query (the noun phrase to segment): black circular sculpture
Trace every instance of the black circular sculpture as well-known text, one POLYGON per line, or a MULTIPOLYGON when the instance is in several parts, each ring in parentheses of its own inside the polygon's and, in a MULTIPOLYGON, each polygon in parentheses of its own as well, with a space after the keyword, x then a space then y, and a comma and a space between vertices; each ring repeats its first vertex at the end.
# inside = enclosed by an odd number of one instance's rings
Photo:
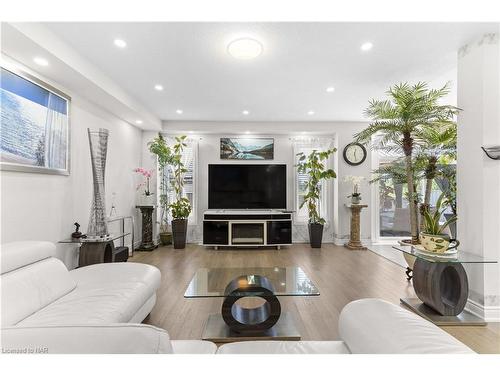
POLYGON ((222 315, 223 319, 232 331, 238 333, 261 333, 269 329, 275 325, 279 319, 281 312, 281 306, 278 299, 274 294, 274 289, 270 281, 265 277, 258 275, 244 275, 236 278, 229 283, 225 290, 225 298, 222 307, 222 315), (240 299, 247 297, 259 297, 266 301, 262 305, 252 308, 246 308, 236 303, 240 299))
POLYGON ((425 261, 417 258, 413 268, 413 285, 416 293, 420 300, 444 316, 455 316, 462 312, 466 304, 468 296, 468 279, 464 267, 459 263, 438 263, 425 261))

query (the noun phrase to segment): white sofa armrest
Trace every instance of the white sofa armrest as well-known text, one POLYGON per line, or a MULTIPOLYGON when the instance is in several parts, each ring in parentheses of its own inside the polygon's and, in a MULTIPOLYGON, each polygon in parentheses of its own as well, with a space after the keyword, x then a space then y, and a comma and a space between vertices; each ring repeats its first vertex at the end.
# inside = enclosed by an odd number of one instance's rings
POLYGON ((140 324, 114 324, 109 325, 50 326, 40 327, 17 327, 1 328, 1 348, 3 353, 22 353, 75 354, 149 354, 172 353, 172 346, 167 331, 148 325, 140 324))
POLYGON ((432 323, 411 312, 391 303, 378 299, 361 299, 347 304, 342 311, 339 318, 339 329, 340 335, 353 354, 467 354, 474 353, 471 349, 432 323))

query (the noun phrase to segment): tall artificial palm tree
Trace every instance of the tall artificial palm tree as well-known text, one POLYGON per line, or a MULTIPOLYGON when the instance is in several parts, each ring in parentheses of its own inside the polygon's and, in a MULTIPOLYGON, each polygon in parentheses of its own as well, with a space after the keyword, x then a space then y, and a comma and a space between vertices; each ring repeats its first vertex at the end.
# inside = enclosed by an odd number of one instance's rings
POLYGON ((371 142, 373 136, 380 135, 374 147, 403 151, 404 156, 406 175, 406 181, 408 185, 408 189, 410 212, 410 223, 412 242, 417 243, 419 231, 416 212, 416 207, 412 166, 414 149, 418 143, 422 141, 425 131, 430 128, 439 128, 443 126, 448 126, 453 123, 453 118, 458 111, 456 107, 448 105, 440 105, 438 101, 449 93, 449 88, 448 84, 439 89, 429 89, 426 83, 420 82, 413 85, 406 83, 401 83, 390 88, 387 93, 390 99, 382 100, 371 100, 365 112, 366 116, 370 117, 373 121, 366 129, 355 135, 355 141, 363 143, 371 142))

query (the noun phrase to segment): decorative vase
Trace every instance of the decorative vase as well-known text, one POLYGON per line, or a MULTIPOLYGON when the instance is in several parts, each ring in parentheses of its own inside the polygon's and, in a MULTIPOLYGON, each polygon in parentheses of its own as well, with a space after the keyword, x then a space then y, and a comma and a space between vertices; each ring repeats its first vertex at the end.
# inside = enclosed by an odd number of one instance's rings
POLYGON ((351 203, 355 205, 356 205, 360 204, 361 200, 361 196, 351 196, 351 203))
POLYGON ((160 241, 163 246, 166 246, 172 244, 172 233, 170 232, 164 232, 160 233, 160 241))
POLYGON ((152 194, 148 195, 144 194, 141 194, 139 200, 139 205, 144 206, 155 206, 155 196, 152 194))
POLYGON ((88 128, 88 134, 92 167, 93 181, 93 198, 90 213, 90 217, 87 234, 88 237, 104 237, 109 235, 106 218, 105 199, 105 170, 107 151, 107 146, 109 133, 107 129, 99 128, 101 129, 92 131, 88 128))
POLYGON ((323 230, 324 226, 323 224, 315 223, 309 223, 308 226, 310 245, 313 248, 321 248, 322 242, 323 230))
POLYGON ((443 253, 447 251, 455 248, 459 246, 459 241, 454 239, 450 239, 450 237, 446 234, 435 235, 426 233, 421 231, 420 236, 420 243, 427 251, 437 253, 443 253), (450 245, 451 243, 455 243, 451 246, 450 245))
POLYGON ((188 222, 187 219, 175 219, 171 221, 172 227, 172 233, 173 237, 174 249, 184 249, 186 244, 187 230, 187 226, 188 222))

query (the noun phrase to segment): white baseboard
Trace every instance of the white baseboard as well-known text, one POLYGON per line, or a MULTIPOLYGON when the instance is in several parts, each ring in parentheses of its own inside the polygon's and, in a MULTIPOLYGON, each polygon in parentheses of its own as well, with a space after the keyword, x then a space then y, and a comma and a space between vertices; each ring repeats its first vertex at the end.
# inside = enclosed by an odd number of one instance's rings
POLYGON ((500 306, 485 306, 469 299, 468 299, 465 310, 481 318, 488 322, 500 322, 500 306))

